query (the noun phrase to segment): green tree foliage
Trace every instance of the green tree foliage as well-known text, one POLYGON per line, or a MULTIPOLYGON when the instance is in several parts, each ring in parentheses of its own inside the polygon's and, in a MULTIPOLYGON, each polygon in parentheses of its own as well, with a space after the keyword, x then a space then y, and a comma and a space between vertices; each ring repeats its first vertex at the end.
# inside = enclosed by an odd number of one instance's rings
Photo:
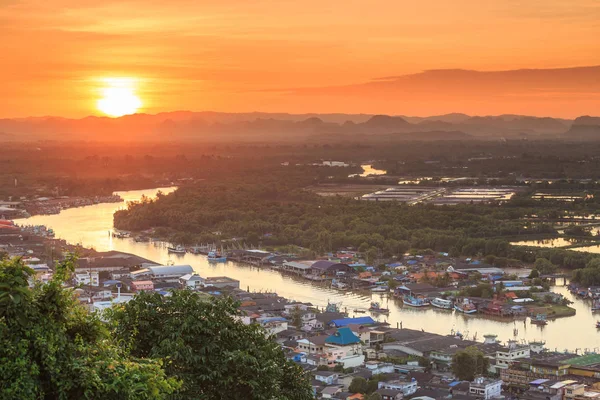
POLYGON ((537 271, 542 275, 549 274, 556 272, 557 268, 551 261, 545 258, 537 258, 535 261, 534 266, 537 271))
POLYGON ((472 346, 457 352, 453 355, 451 368, 453 373, 458 379, 463 380, 472 381, 477 375, 486 375, 489 367, 489 361, 482 352, 475 347, 472 346))
POLYGON ((596 257, 589 260, 585 267, 580 269, 575 270, 573 276, 572 280, 583 285, 588 286, 593 286, 600 285, 600 257, 596 257))
POLYGON ((368 383, 366 379, 362 377, 359 376, 352 379, 351 383, 349 386, 349 392, 354 393, 359 393, 363 394, 367 392, 368 387, 368 383))
POLYGON ((164 359, 167 374, 182 381, 183 385, 176 398, 184 399, 256 399, 307 400, 313 398, 309 381, 300 367, 286 359, 277 343, 266 337, 262 328, 256 324, 245 325, 234 317, 239 314, 236 302, 230 299, 205 298, 189 290, 173 291, 171 297, 164 297, 156 293, 143 292, 108 316, 112 323, 114 335, 131 350, 134 356, 164 359))
POLYGON ((101 398, 120 399, 163 399, 179 387, 178 380, 167 378, 158 361, 130 357, 120 346, 115 346, 102 322, 82 308, 76 301, 71 290, 64 289, 62 285, 74 270, 74 257, 69 257, 66 261, 57 265, 53 279, 47 284, 28 289, 28 281, 34 272, 24 265, 20 259, 0 261, 0 392, 3 399, 97 399, 101 398))
POLYGON ((530 279, 539 278, 540 274, 538 270, 536 269, 532 269, 532 270, 529 276, 530 279))

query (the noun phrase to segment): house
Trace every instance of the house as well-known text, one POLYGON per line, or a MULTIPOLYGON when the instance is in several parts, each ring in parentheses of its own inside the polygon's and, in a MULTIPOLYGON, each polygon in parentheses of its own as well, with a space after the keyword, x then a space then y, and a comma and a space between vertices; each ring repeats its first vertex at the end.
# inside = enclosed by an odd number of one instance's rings
POLYGON ((131 290, 135 292, 146 291, 153 291, 154 289, 154 285, 152 281, 148 280, 141 280, 139 281, 132 281, 131 284, 131 290))
POLYGON ((332 385, 338 382, 339 375, 337 372, 331 371, 316 371, 315 373, 314 371, 314 376, 317 381, 325 383, 327 385, 332 385))
POLYGON ((338 394, 342 392, 342 387, 340 386, 326 386, 321 392, 321 398, 326 399, 336 399, 338 394))
POLYGON ((486 400, 496 397, 501 395, 502 387, 502 380, 491 379, 487 378, 479 377, 469 385, 469 394, 474 395, 478 398, 486 400))
POLYGON ((131 275, 131 271, 127 268, 123 268, 125 269, 121 269, 114 271, 110 272, 110 278, 113 280, 118 280, 124 278, 129 278, 131 275))
POLYGON ((386 381, 381 381, 377 384, 379 389, 385 389, 399 392, 406 396, 410 396, 414 394, 418 388, 418 384, 415 378, 408 380, 402 379, 398 379, 386 381))
POLYGON ((400 400, 404 398, 404 396, 403 392, 399 390, 389 389, 380 389, 375 392, 380 395, 382 400, 400 400))
POLYGON ((394 373, 394 366, 393 364, 380 361, 368 361, 365 365, 366 369, 371 372, 371 375, 387 374, 394 373))
POLYGON ((209 286, 222 289, 223 288, 232 288, 239 289, 240 282, 237 280, 228 277, 222 276, 216 277, 207 277, 204 282, 205 286, 209 286))
POLYGON ((180 282, 182 288, 197 289, 204 286, 205 280, 205 279, 201 277, 197 274, 186 274, 179 278, 179 284, 180 282))
POLYGON ((75 284, 80 285, 99 286, 99 273, 95 271, 89 271, 91 272, 86 272, 76 273, 75 276, 75 284))
POLYGON ((339 273, 346 273, 353 272, 353 269, 349 265, 341 263, 337 263, 330 261, 320 260, 311 265, 311 274, 319 276, 335 276, 339 273))
POLYGON ((286 331, 288 328, 288 323, 286 319, 282 317, 265 317, 263 318, 258 318, 257 321, 259 323, 263 326, 269 335, 275 335, 280 332, 286 331))
POLYGON ((519 345, 515 340, 508 340, 508 347, 502 348, 496 352, 496 362, 495 366, 496 370, 491 372, 500 372, 496 369, 504 369, 508 368, 511 363, 518 359, 525 359, 530 357, 531 353, 529 345, 519 345))
POLYGON ((375 320, 367 315, 366 317, 351 318, 335 319, 330 321, 330 325, 338 328, 347 326, 351 324, 360 325, 375 325, 375 320))
POLYGON ((365 357, 362 353, 362 345, 360 344, 360 340, 348 327, 344 327, 338 329, 335 333, 326 338, 326 351, 330 359, 336 363, 341 364, 346 368, 361 366, 364 362, 365 357))
POLYGON ((370 345, 370 331, 368 328, 361 324, 348 324, 347 327, 359 338, 361 342, 368 346, 370 345))
POLYGON ((112 299, 112 293, 110 289, 103 288, 94 286, 85 286, 75 290, 76 295, 77 294, 79 301, 87 303, 92 302, 107 300, 108 299, 112 299))
POLYGON ((298 349, 309 354, 323 353, 325 346, 325 340, 330 336, 326 335, 319 335, 308 338, 305 338, 298 340, 298 349))
POLYGON ((283 270, 292 272, 297 274, 304 275, 310 272, 312 264, 314 264, 314 261, 291 261, 283 263, 281 269, 283 270))

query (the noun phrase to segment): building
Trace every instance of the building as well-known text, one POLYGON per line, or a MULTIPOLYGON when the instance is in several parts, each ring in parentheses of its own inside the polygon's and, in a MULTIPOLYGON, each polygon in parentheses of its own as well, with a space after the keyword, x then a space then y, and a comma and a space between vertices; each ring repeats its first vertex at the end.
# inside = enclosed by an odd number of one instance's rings
POLYGON ((177 280, 181 277, 187 274, 193 274, 193 268, 189 265, 175 265, 173 266, 150 266, 130 273, 132 279, 137 280, 141 278, 150 279, 177 280))
POLYGON ((337 372, 331 371, 317 371, 314 373, 315 379, 316 380, 324 383, 327 385, 332 385, 338 382, 339 375, 337 372))
POLYGON ((131 290, 135 292, 146 291, 152 291, 154 290, 154 286, 153 282, 149 280, 144 280, 146 281, 135 281, 131 282, 131 290))
POLYGON ((313 275, 320 276, 335 276, 339 274, 344 274, 349 273, 354 271, 352 267, 351 267, 346 264, 333 262, 331 261, 321 260, 312 264, 310 270, 313 275))
POLYGON ((508 347, 497 351, 496 354, 495 372, 499 372, 498 369, 507 369, 515 360, 520 359, 525 359, 530 357, 531 353, 529 345, 519 345, 515 340, 508 340, 508 347))
POLYGON ((343 365, 345 368, 356 367, 364 364, 365 357, 362 353, 362 346, 358 337, 348 328, 348 327, 338 328, 336 332, 325 339, 326 347, 326 351, 329 359, 335 363, 343 365))
POLYGON ((375 320, 367 315, 366 317, 349 318, 337 319, 330 321, 330 325, 338 328, 347 326, 352 324, 359 325, 375 325, 375 320))
POLYGON ((285 262, 282 266, 281 270, 292 272, 300 275, 304 275, 310 273, 311 267, 314 263, 314 261, 291 261, 285 262))
POLYGON ((393 389, 380 389, 376 391, 380 396, 382 400, 400 400, 404 398, 404 395, 402 391, 393 389))
POLYGON ((80 285, 99 286, 99 273, 95 271, 90 271, 92 272, 86 272, 76 273, 75 276, 75 284, 80 285))
POLYGON ((330 336, 326 335, 320 335, 318 336, 314 336, 309 338, 305 338, 298 340, 298 349, 303 352, 311 354, 323 353, 325 346, 325 340, 330 336))
POLYGON ((224 288, 226 287, 231 288, 235 288, 239 289, 240 285, 239 281, 228 277, 222 276, 217 277, 207 277, 205 280, 204 285, 207 286, 219 288, 224 288))
POLYGON ((179 278, 179 283, 181 284, 182 288, 197 289, 205 286, 205 279, 201 277, 197 274, 187 274, 179 278))
POLYGON ((474 381, 470 383, 469 390, 469 394, 476 396, 476 398, 487 400, 501 395, 502 389, 502 380, 488 379, 489 378, 478 377, 474 381))
POLYGON ((416 392, 418 388, 418 382, 414 379, 409 380, 399 379, 385 381, 381 381, 377 384, 379 389, 391 390, 401 392, 405 396, 411 396, 416 392))

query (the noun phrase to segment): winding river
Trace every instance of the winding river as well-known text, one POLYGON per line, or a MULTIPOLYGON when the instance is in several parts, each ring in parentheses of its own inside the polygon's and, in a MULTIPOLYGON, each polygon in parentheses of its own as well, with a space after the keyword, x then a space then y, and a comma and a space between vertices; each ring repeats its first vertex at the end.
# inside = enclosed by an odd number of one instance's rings
MULTIPOLYGON (((563 285, 555 287, 554 291, 561 293, 574 302, 577 312, 576 316, 550 321, 546 327, 540 327, 530 324, 529 320, 513 322, 474 315, 468 316, 454 312, 431 308, 422 310, 406 307, 386 294, 343 292, 313 285, 306 281, 296 279, 267 268, 258 268, 232 262, 217 264, 209 264, 204 256, 189 254, 178 256, 169 254, 164 244, 138 243, 131 239, 112 238, 108 232, 112 230, 113 214, 116 210, 126 207, 124 203, 95 205, 65 210, 56 215, 41 215, 18 221, 22 224, 46 225, 54 230, 57 237, 101 251, 116 250, 135 254, 162 264, 172 261, 176 264, 190 264, 201 276, 228 276, 239 280, 242 288, 254 291, 275 291, 282 296, 299 301, 310 302, 320 307, 325 306, 329 301, 338 303, 349 312, 350 316, 361 316, 370 314, 354 314, 355 309, 367 309, 371 301, 378 301, 392 310, 389 316, 372 316, 381 321, 387 321, 394 327, 400 324, 405 328, 420 329, 441 334, 449 334, 452 329, 459 331, 471 338, 476 335, 478 340, 482 340, 484 334, 495 333, 502 342, 515 338, 519 340, 544 340, 548 348, 559 351, 581 349, 600 350, 600 333, 595 327, 597 318, 591 313, 590 303, 574 298, 563 285)), ((172 188, 118 192, 127 201, 139 200, 143 195, 154 197, 159 189, 166 194, 176 189, 172 188)))

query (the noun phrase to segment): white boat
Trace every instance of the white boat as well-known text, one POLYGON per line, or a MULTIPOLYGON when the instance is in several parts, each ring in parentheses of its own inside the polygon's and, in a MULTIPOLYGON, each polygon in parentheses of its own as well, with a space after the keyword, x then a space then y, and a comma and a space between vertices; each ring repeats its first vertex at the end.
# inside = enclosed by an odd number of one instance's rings
POLYGON ((168 247, 168 252, 170 253, 181 254, 185 254, 186 252, 186 251, 185 247, 179 245, 175 247, 168 247))
POLYGON ((413 307, 424 307, 429 306, 430 303, 427 299, 423 298, 416 297, 408 295, 403 296, 403 303, 406 305, 413 307))
POLYGON ((432 306, 443 309, 452 309, 453 307, 453 302, 450 300, 448 300, 440 298, 434 298, 430 303, 432 306))

